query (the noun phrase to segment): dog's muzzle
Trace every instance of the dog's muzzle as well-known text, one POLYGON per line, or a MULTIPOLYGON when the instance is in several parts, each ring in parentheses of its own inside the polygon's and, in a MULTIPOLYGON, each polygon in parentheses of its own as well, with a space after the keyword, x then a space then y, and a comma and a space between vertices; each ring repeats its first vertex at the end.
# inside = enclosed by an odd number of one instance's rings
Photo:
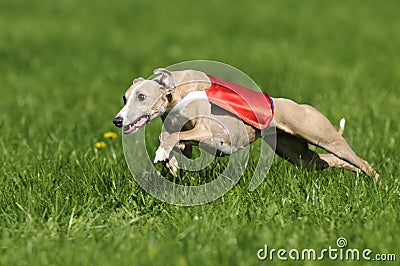
POLYGON ((120 117, 115 117, 113 121, 113 124, 117 127, 121 128, 123 125, 123 119, 120 117))
POLYGON ((140 118, 133 122, 127 125, 123 125, 123 118, 119 117, 115 117, 113 121, 113 122, 115 126, 120 128, 123 127, 123 133, 127 135, 135 133, 138 129, 144 126, 151 121, 149 115, 144 115, 140 117, 140 118))

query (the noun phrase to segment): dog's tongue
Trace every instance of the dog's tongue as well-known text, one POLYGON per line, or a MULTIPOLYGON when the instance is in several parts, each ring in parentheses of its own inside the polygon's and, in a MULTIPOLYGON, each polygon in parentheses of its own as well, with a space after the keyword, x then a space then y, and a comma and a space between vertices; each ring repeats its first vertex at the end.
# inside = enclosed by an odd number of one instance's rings
POLYGON ((133 126, 137 128, 142 127, 147 122, 148 118, 147 116, 145 117, 143 117, 136 122, 133 126))

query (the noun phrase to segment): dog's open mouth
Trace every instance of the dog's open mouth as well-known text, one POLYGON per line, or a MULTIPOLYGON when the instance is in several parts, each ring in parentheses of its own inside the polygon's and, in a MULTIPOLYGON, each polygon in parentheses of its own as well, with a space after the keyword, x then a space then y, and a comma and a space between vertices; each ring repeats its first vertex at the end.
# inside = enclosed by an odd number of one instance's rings
POLYGON ((123 133, 126 134, 126 135, 135 133, 138 129, 142 127, 148 123, 150 119, 149 115, 144 115, 134 122, 130 124, 123 127, 123 133))

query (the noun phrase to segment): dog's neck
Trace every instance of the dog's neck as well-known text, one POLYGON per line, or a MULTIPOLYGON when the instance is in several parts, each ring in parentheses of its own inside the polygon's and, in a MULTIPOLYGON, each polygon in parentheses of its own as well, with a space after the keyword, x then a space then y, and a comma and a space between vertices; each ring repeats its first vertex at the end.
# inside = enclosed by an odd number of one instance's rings
POLYGON ((203 91, 210 87, 211 83, 209 79, 205 74, 201 79, 197 78, 195 79, 196 81, 191 80, 186 77, 182 79, 182 78, 174 76, 176 84, 178 84, 173 92, 171 92, 169 96, 167 95, 166 95, 168 102, 167 106, 167 110, 170 110, 180 102, 181 102, 183 98, 187 96, 190 93, 196 91, 203 91))
POLYGON ((181 102, 183 98, 184 98, 190 93, 194 91, 199 91, 204 90, 202 91, 206 90, 203 88, 197 87, 199 88, 194 88, 192 85, 191 88, 179 88, 182 86, 180 86, 176 88, 175 91, 166 96, 168 100, 167 109, 171 109, 175 106, 180 102, 181 102))

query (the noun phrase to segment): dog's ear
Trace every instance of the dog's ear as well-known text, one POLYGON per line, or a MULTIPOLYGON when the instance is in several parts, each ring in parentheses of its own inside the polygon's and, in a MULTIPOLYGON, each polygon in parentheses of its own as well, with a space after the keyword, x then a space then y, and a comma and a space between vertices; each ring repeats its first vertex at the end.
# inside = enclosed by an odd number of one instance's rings
POLYGON ((165 89, 169 90, 173 90, 175 89, 175 85, 173 80, 173 76, 171 72, 168 70, 163 68, 159 68, 155 70, 154 69, 154 74, 157 75, 161 75, 159 78, 160 83, 163 87, 165 89))
POLYGON ((142 81, 146 80, 142 77, 141 77, 134 79, 133 82, 134 83, 141 81, 142 81))

